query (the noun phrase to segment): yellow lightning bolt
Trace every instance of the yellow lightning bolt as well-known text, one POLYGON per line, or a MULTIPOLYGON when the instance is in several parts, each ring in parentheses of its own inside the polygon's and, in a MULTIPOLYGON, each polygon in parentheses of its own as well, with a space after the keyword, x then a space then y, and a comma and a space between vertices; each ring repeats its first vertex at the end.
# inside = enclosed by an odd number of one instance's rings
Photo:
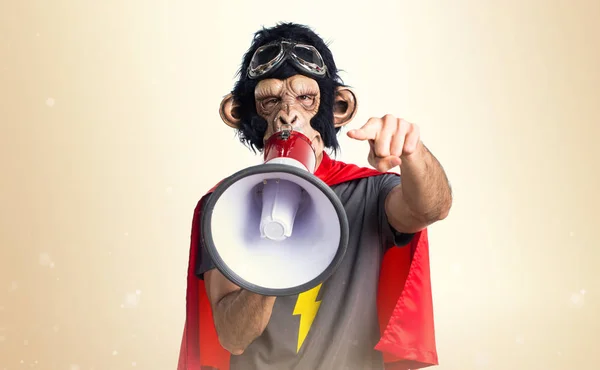
POLYGON ((294 310, 293 315, 300 315, 300 321, 298 333, 298 338, 297 351, 298 353, 309 331, 322 301, 317 301, 317 297, 322 284, 319 285, 303 293, 299 294, 294 310))

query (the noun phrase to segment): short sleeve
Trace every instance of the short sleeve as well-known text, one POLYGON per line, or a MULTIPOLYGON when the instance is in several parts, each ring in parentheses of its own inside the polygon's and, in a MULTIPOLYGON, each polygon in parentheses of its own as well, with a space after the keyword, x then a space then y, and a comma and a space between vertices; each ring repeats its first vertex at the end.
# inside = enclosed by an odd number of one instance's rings
MULTIPOLYGON (((198 239, 196 242, 197 252, 197 256, 195 268, 195 273, 198 278, 203 280, 204 276, 204 273, 216 267, 205 247, 204 241, 199 229, 195 234, 198 239)), ((201 205, 202 209, 209 197, 205 197, 201 205)), ((201 227, 200 222, 194 227, 201 227)))
POLYGON ((401 177, 398 175, 390 174, 379 176, 378 197, 378 212, 379 224, 381 228, 381 232, 385 243, 386 250, 390 247, 395 246, 399 247, 404 246, 410 243, 414 235, 411 233, 404 233, 396 231, 390 224, 385 209, 385 204, 387 197, 392 189, 393 189, 401 183, 401 177))

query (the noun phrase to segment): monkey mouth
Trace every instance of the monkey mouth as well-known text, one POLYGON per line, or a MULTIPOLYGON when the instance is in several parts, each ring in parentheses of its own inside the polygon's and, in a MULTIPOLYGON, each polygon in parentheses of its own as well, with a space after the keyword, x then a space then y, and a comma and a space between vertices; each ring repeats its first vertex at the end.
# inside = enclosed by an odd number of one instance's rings
POLYGON ((267 121, 270 133, 271 134, 264 136, 263 143, 266 143, 272 137, 283 132, 288 131, 288 135, 294 132, 301 134, 309 140, 314 151, 317 153, 323 148, 323 140, 320 133, 312 128, 310 123, 304 124, 305 121, 299 116, 294 119, 293 123, 288 123, 284 120, 281 119, 281 113, 278 113, 271 119, 267 121))

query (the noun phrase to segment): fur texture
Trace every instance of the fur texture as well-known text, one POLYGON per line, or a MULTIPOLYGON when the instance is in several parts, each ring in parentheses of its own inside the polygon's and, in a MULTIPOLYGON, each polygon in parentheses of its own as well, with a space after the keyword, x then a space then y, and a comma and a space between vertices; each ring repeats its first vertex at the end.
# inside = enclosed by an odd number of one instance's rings
POLYGON ((239 79, 236 83, 232 92, 233 98, 240 105, 237 111, 241 118, 238 134, 240 141, 254 151, 263 149, 263 140, 267 127, 267 122, 257 114, 254 97, 254 90, 260 79, 254 80, 248 78, 247 70, 254 52, 260 47, 270 42, 287 39, 305 43, 314 46, 320 53, 328 69, 327 75, 321 78, 316 78, 305 73, 295 67, 291 62, 287 61, 274 73, 269 75, 268 78, 284 79, 297 74, 302 74, 317 80, 320 89, 321 99, 319 110, 311 122, 311 126, 321 134, 325 148, 330 149, 335 153, 340 147, 336 136, 340 129, 333 125, 333 117, 336 87, 344 86, 339 74, 332 53, 322 38, 306 26, 293 23, 280 23, 271 28, 264 28, 255 33, 252 44, 245 54, 239 72, 238 70, 239 79))

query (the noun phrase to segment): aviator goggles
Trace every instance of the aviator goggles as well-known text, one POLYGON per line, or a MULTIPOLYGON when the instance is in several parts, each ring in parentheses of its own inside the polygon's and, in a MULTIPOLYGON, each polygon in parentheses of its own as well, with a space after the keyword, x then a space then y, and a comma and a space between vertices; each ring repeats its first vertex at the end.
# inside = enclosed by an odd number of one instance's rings
POLYGON ((252 58, 247 71, 249 78, 254 79, 258 78, 280 67, 286 60, 290 60, 299 68, 312 75, 321 77, 327 73, 327 68, 322 57, 314 46, 283 40, 265 45, 257 49, 252 58))

